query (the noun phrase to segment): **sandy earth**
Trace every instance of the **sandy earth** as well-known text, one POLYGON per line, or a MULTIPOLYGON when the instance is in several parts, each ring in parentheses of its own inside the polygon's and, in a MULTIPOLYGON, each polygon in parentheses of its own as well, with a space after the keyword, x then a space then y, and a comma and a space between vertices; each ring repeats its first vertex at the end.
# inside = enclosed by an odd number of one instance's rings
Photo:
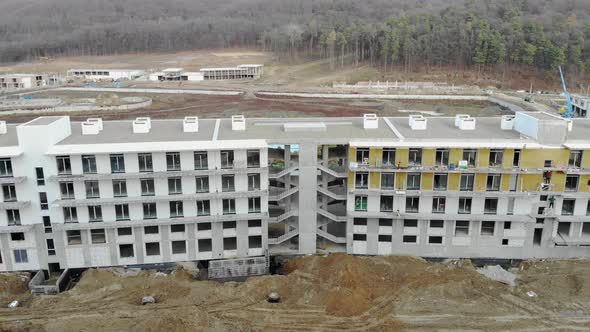
MULTIPOLYGON (((202 118, 225 118, 237 114, 242 114, 248 117, 312 117, 325 116, 330 117, 355 116, 361 116, 366 113, 375 113, 381 116, 397 116, 406 117, 410 114, 423 114, 427 116, 453 116, 457 114, 470 114, 474 116, 497 116, 510 113, 491 103, 475 101, 423 101, 401 100, 365 100, 325 99, 306 98, 260 97, 255 95, 227 96, 194 95, 182 94, 158 94, 108 93, 61 91, 50 91, 36 94, 37 99, 46 97, 59 98, 66 104, 73 103, 85 98, 96 98, 98 102, 107 101, 112 104, 114 100, 119 100, 124 97, 135 96, 146 97, 152 99, 152 105, 146 108, 129 111, 100 111, 69 113, 46 113, 53 115, 67 114, 76 120, 84 120, 89 117, 98 116, 105 120, 124 119, 133 119, 140 116, 149 116, 155 118, 181 118, 185 116, 198 116, 202 118)), ((24 122, 39 116, 41 114, 19 115, 2 115, 0 110, 0 119, 12 122, 24 122)))
POLYGON ((187 271, 179 270, 168 276, 156 276, 154 271, 146 271, 135 277, 120 277, 107 270, 88 270, 73 289, 55 296, 31 297, 16 281, 11 289, 1 283, 0 331, 156 331, 237 330, 241 331, 312 330, 325 331, 358 330, 381 331, 454 331, 459 330, 482 331, 523 331, 590 330, 590 265, 588 261, 561 261, 525 262, 512 270, 519 275, 517 287, 510 287, 480 275, 468 261, 455 261, 443 264, 430 263, 418 258, 406 257, 356 257, 343 254, 335 254, 326 257, 312 256, 293 260, 285 265, 285 275, 253 277, 242 283, 230 282, 195 281, 187 271), (265 297, 271 290, 281 294, 282 302, 277 304, 266 303, 265 297), (24 307, 9 310, 4 306, 12 299, 20 297, 24 302, 24 307), (158 303, 142 306, 139 299, 146 295, 154 296, 158 303), (525 295, 531 290, 537 293, 536 298, 525 295))

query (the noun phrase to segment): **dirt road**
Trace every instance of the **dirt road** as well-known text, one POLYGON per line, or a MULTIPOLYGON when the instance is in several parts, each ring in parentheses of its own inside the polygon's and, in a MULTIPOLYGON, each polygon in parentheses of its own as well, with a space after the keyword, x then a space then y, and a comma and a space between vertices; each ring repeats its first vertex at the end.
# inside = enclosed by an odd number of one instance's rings
POLYGON ((525 331, 590 330, 590 265, 588 261, 555 261, 522 263, 515 271, 519 277, 517 287, 510 287, 480 275, 468 261, 456 261, 444 264, 435 264, 413 257, 355 257, 342 254, 336 254, 325 257, 314 256, 297 259, 285 265, 286 275, 254 277, 242 283, 228 282, 193 281, 188 272, 181 270, 164 277, 148 271, 133 277, 122 277, 105 270, 89 270, 72 290, 52 297, 25 297, 23 308, 7 309, 4 304, 19 294, 0 295, 0 331, 26 330, 33 331, 185 331, 206 330, 273 331, 277 330, 300 331, 314 330, 321 331, 401 331, 475 330, 480 331, 525 331), (266 303, 265 296, 272 291, 279 292, 283 302, 276 304, 266 303), (139 302, 144 295, 153 295, 157 300, 157 304, 142 306, 139 302), (534 291, 537 297, 528 297, 527 291, 534 291))

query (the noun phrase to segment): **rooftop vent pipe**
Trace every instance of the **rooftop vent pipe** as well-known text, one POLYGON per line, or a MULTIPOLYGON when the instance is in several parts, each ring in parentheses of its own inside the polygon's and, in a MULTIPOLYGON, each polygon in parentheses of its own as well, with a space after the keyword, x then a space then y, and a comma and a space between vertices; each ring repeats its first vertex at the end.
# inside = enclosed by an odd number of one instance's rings
POLYGON ((149 133, 149 132, 151 128, 151 121, 149 117, 138 117, 133 122, 133 133, 149 133))
POLYGON ((503 115, 501 118, 501 129, 504 130, 512 130, 514 127, 515 115, 503 115))
POLYGON ((409 126, 410 126, 412 130, 426 130, 427 128, 427 119, 425 118, 421 115, 410 115, 409 118, 409 126))
POLYGON ((198 117, 194 116, 188 116, 184 118, 183 123, 183 131, 186 132, 198 132, 199 128, 199 126, 198 117))
POLYGON ((231 117, 232 125, 232 130, 237 131, 244 131, 246 128, 246 121, 244 116, 242 115, 234 115, 231 117))
POLYGON ((378 118, 376 114, 364 114, 363 117, 363 128, 366 129, 378 129, 378 118))

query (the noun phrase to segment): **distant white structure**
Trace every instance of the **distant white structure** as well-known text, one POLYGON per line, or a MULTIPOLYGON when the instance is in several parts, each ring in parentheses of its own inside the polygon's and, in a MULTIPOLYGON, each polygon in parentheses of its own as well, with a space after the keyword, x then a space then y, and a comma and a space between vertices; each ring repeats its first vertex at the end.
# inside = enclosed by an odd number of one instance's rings
POLYGON ((586 118, 590 116, 590 96, 571 95, 573 110, 576 117, 579 117, 586 118))
POLYGON ((149 75, 149 80, 154 81, 191 81, 214 80, 243 79, 257 79, 261 77, 263 72, 263 65, 259 64, 244 64, 236 67, 204 68, 197 72, 188 72, 181 68, 167 68, 160 72, 156 72, 149 75))
POLYGON ((0 90, 7 90, 30 89, 40 87, 53 84, 57 82, 56 78, 52 76, 45 74, 4 74, 0 76, 0 90))
POLYGON ((141 70, 129 69, 70 69, 67 73, 67 77, 72 77, 95 81, 104 80, 110 81, 125 80, 132 80, 137 78, 145 74, 145 72, 141 70))
POLYGON ((261 77, 263 73, 263 65, 259 64, 246 64, 242 65, 238 65, 237 67, 215 68, 205 68, 199 69, 203 75, 205 80, 216 80, 239 79, 257 79, 261 77))
POLYGON ((203 74, 200 72, 185 72, 183 68, 167 68, 160 72, 151 73, 149 76, 149 80, 154 81, 203 81, 203 74))

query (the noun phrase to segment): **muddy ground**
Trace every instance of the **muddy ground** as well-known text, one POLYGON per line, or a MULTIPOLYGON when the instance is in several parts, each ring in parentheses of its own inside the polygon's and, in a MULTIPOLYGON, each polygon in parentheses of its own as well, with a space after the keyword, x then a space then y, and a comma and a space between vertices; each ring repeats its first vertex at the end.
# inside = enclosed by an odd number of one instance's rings
MULTIPOLYGON (((366 113, 376 113, 380 116, 397 116, 406 117, 410 114, 422 114, 426 116, 453 116, 457 114, 470 114, 474 116, 496 116, 512 113, 497 105, 486 101, 455 101, 375 100, 354 100, 307 98, 263 97, 248 94, 237 96, 198 95, 182 94, 162 94, 108 93, 61 91, 49 91, 42 93, 35 94, 36 98, 55 97, 60 98, 67 104, 86 98, 96 98, 99 102, 104 99, 113 100, 131 96, 147 97, 152 99, 152 105, 143 109, 124 111, 94 111, 90 112, 64 113, 53 112, 46 114, 55 115, 69 115, 75 120, 84 120, 89 117, 101 117, 105 120, 132 119, 142 116, 149 116, 153 118, 181 118, 185 116, 198 116, 202 118, 225 118, 237 114, 242 114, 249 117, 336 117, 361 116, 366 113)), ((40 116, 42 114, 18 115, 3 115, 0 110, 0 119, 12 122, 24 122, 40 116)))
POLYGON ((285 275, 253 277, 244 282, 229 282, 195 281, 187 271, 179 270, 169 276, 159 276, 153 271, 145 271, 134 277, 120 277, 107 270, 88 270, 73 289, 55 296, 32 297, 13 280, 12 289, 0 281, 0 331, 197 331, 204 330, 227 331, 272 331, 281 330, 356 331, 360 330, 379 331, 525 331, 590 330, 590 263, 584 260, 525 262, 512 270, 519 276, 517 287, 510 287, 480 275, 469 261, 455 261, 444 263, 431 263, 414 257, 356 257, 343 254, 335 254, 326 257, 312 256, 296 259, 285 265, 285 275), (270 304, 264 300, 270 291, 277 291, 282 296, 282 303, 270 304), (23 308, 9 309, 5 307, 12 298, 20 298, 24 303, 23 308), (140 301, 146 294, 157 298, 157 304, 141 306, 140 301), (527 291, 535 291, 536 297, 528 297, 527 291))

